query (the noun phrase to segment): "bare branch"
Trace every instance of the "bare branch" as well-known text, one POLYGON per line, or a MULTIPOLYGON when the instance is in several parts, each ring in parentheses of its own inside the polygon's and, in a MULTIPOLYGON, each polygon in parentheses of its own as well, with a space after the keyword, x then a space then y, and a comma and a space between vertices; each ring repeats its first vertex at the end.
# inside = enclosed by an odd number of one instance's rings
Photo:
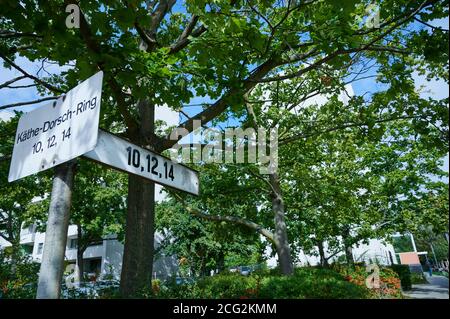
POLYGON ((36 104, 41 102, 58 99, 59 97, 60 96, 57 96, 53 97, 47 97, 30 101, 24 102, 20 102, 12 104, 0 106, 0 110, 9 108, 21 106, 28 105, 36 104))
POLYGON ((27 78, 27 76, 23 75, 24 76, 20 76, 5 82, 4 83, 0 85, 0 89, 7 87, 11 84, 20 80, 27 78))
POLYGON ((195 15, 194 14, 191 18, 191 19, 184 31, 182 33, 179 39, 187 38, 192 32, 194 29, 199 19, 199 16, 195 15))
MULTIPOLYGON (((175 4, 176 0, 160 0, 158 5, 155 10, 151 14, 151 20, 149 28, 145 29, 136 21, 134 25, 143 42, 145 43, 145 50, 148 52, 152 51, 157 45, 156 34, 159 27, 166 14, 170 11, 174 4, 175 4)), ((147 4, 153 9, 155 4, 147 4)))
POLYGON ((449 32, 449 30, 447 29, 445 29, 441 27, 436 27, 415 17, 414 20, 416 20, 416 21, 425 25, 429 27, 433 30, 439 30, 447 32, 449 32))
POLYGON ((33 84, 23 85, 19 85, 13 86, 9 85, 5 88, 13 89, 28 88, 32 87, 36 87, 38 85, 34 83, 33 84))
POLYGON ((37 77, 30 74, 25 71, 11 60, 2 53, 0 51, 0 56, 3 60, 16 69, 22 73, 22 74, 31 79, 53 92, 60 93, 64 93, 64 91, 50 84, 45 82, 37 77))
POLYGON ((156 39, 150 37, 140 25, 138 22, 135 22, 134 25, 141 39, 145 44, 146 46, 146 50, 150 50, 157 44, 156 39))
POLYGON ((42 36, 32 33, 24 33, 7 30, 0 30, 0 38, 11 38, 26 37, 39 38, 39 39, 43 38, 42 36))
POLYGON ((173 6, 176 2, 176 0, 160 0, 158 5, 154 12, 151 15, 151 21, 150 25, 149 32, 151 35, 156 34, 157 31, 162 21, 167 13, 171 10, 173 6))

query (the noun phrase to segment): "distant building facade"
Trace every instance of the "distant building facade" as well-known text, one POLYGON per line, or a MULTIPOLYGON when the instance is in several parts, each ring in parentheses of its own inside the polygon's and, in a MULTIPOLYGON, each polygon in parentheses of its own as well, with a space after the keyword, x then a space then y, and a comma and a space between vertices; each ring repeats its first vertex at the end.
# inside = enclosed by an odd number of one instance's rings
MULTIPOLYGON (((92 243, 85 251, 83 255, 83 266, 85 274, 92 279, 102 279, 106 277, 119 280, 121 271, 124 245, 114 237, 116 236, 111 236, 92 243)), ((33 224, 21 230, 20 238, 20 242, 24 250, 29 254, 33 261, 40 262, 42 258, 43 251, 45 243, 45 233, 37 232, 33 224)), ((154 261, 153 270, 153 278, 164 279, 177 273, 178 267, 177 259, 173 256, 166 257, 162 256, 154 261)), ((65 255, 65 262, 68 264, 76 264, 77 250, 77 229, 76 225, 69 225, 65 255)), ((0 250, 11 245, 11 244, 5 240, 0 238, 0 250)), ((157 247, 162 240, 162 236, 156 232, 155 237, 155 244, 157 247)))

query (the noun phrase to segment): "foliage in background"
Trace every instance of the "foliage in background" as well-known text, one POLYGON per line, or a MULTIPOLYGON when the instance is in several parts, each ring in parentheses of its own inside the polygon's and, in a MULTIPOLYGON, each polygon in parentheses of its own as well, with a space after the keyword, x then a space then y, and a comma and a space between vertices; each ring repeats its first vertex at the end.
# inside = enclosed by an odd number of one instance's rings
POLYGON ((155 296, 159 298, 200 298, 217 299, 221 298, 244 299, 262 298, 267 299, 281 299, 285 298, 302 299, 327 299, 396 298, 401 298, 400 282, 397 276, 392 270, 382 268, 381 273, 382 288, 375 290, 368 289, 365 285, 364 279, 368 274, 361 268, 352 269, 343 267, 338 270, 309 267, 295 269, 293 277, 285 277, 273 270, 253 273, 247 277, 234 273, 225 273, 210 277, 204 278, 190 284, 178 285, 173 281, 160 286, 155 296))
POLYGON ((241 185, 236 176, 231 174, 227 175, 211 167, 207 171, 214 173, 206 174, 201 174, 201 180, 203 191, 200 197, 190 199, 188 203, 179 202, 169 197, 167 201, 158 204, 156 221, 158 231, 162 233, 164 239, 158 251, 166 255, 174 254, 178 258, 180 269, 185 277, 189 272, 193 275, 208 275, 211 270, 223 271, 227 267, 258 263, 262 261, 262 252, 264 246, 255 232, 243 226, 233 224, 225 221, 212 223, 189 213, 184 205, 200 207, 214 215, 223 212, 232 213, 237 217, 243 214, 256 214, 255 194, 252 188, 246 189, 246 185, 241 185))
POLYGON ((11 243, 13 251, 12 259, 17 254, 20 259, 20 233, 23 227, 25 228, 33 223, 34 219, 31 213, 38 205, 36 201, 45 197, 45 193, 49 190, 50 184, 50 174, 47 172, 37 174, 9 183, 8 179, 10 159, 14 143, 15 133, 19 116, 17 115, 8 121, 4 121, 0 120, 0 237, 11 243))
POLYGON ((0 298, 9 299, 26 298, 30 299, 35 297, 40 264, 32 261, 30 257, 26 254, 15 254, 14 259, 12 258, 13 253, 11 249, 6 248, 0 251, 0 298))

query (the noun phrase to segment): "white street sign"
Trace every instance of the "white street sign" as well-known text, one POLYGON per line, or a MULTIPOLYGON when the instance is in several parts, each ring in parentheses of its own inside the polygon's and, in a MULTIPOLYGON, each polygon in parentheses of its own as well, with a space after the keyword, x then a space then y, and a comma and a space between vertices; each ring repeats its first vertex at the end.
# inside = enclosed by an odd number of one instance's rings
POLYGON ((183 165, 174 162, 169 159, 143 148, 133 144, 121 138, 109 133, 100 130, 98 136, 98 142, 95 149, 83 155, 91 159, 105 164, 125 172, 137 175, 163 185, 178 189, 195 195, 199 195, 199 181, 197 172, 183 165))
POLYGON ((101 99, 103 72, 98 72, 71 90, 64 96, 54 102, 22 115, 18 124, 8 180, 13 181, 32 174, 48 169, 77 157, 95 148, 97 141, 101 99))

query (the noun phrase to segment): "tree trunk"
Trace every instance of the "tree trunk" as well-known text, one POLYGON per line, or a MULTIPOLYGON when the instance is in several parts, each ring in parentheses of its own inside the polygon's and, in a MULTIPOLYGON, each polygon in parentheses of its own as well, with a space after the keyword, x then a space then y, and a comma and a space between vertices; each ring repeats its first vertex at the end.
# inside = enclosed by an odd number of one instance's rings
POLYGON ((345 254, 347 262, 350 266, 352 266, 354 265, 354 261, 352 247, 350 244, 349 246, 345 246, 345 254))
POLYGON ((21 256, 21 251, 20 238, 20 234, 18 237, 18 240, 13 240, 15 241, 11 242, 11 272, 14 273, 16 272, 17 265, 21 256))
POLYGON ((352 246, 350 242, 350 227, 345 226, 344 229, 342 236, 344 245, 345 254, 347 262, 348 265, 353 266, 354 264, 354 260, 353 255, 352 246))
POLYGON ((323 243, 320 239, 317 243, 318 248, 319 252, 320 260, 320 265, 325 268, 327 268, 329 267, 328 260, 325 255, 325 253, 323 243))
POLYGON ((278 174, 274 173, 269 175, 269 181, 272 187, 272 204, 274 215, 275 231, 274 238, 274 242, 277 252, 281 273, 284 275, 293 275, 293 264, 288 240, 286 224, 284 219, 285 217, 285 210, 280 187, 279 179, 278 174))
POLYGON ((84 269, 83 256, 85 249, 86 249, 84 245, 81 245, 82 241, 82 233, 81 226, 77 224, 77 262, 76 260, 77 271, 75 280, 80 283, 84 281, 84 269))
POLYGON ((220 273, 221 272, 225 269, 225 253, 221 252, 218 257, 217 267, 217 271, 220 273))
POLYGON ((434 247, 431 240, 430 239, 429 244, 433 254, 435 265, 437 266, 438 263, 436 255, 434 248, 434 247))
POLYGON ((151 283, 153 266, 154 234, 154 183, 146 181, 141 178, 130 175, 128 181, 128 209, 127 213, 124 251, 120 290, 123 297, 137 297, 140 291, 145 287, 150 287, 151 283))
MULTIPOLYGON (((154 199, 155 187, 153 182, 144 179, 133 175, 129 175, 128 182, 128 198, 124 252, 121 276, 120 291, 122 296, 128 298, 137 297, 144 287, 150 288, 151 284, 153 265, 154 241, 154 217, 155 203, 154 199)), ((138 105, 141 122, 140 130, 138 136, 132 136, 132 142, 150 148, 147 137, 154 133, 154 106, 150 105, 148 101, 139 101, 138 105)))

